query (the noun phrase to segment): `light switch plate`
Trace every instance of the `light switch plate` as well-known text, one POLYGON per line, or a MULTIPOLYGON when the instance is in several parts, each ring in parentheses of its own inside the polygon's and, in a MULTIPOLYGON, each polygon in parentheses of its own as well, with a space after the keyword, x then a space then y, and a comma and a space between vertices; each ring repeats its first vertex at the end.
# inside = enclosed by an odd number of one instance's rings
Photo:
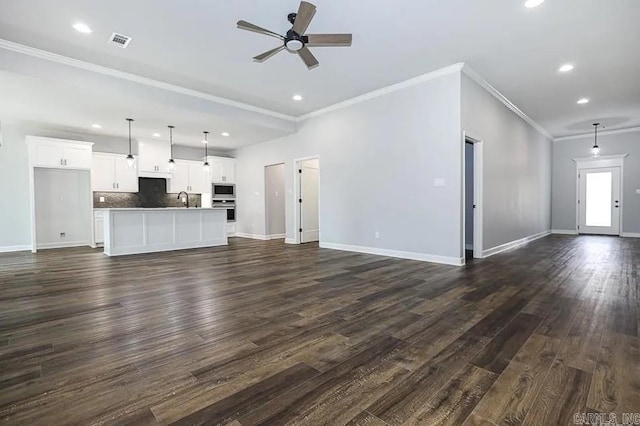
POLYGON ((637 189, 636 192, 636 194, 640 195, 640 189, 637 189))

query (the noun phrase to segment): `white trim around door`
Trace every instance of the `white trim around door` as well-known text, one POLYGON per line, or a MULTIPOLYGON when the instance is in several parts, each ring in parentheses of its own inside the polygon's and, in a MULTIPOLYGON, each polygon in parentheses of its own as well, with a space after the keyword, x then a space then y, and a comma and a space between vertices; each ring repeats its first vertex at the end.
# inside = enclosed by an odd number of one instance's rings
MULTIPOLYGON (((286 239, 285 244, 301 244, 301 235, 299 231, 301 225, 300 221, 301 217, 301 212, 299 200, 300 198, 300 186, 299 171, 300 163, 306 161, 316 159, 320 161, 320 155, 316 155, 312 156, 304 157, 294 159, 293 181, 294 185, 293 209, 294 219, 294 240, 286 239)), ((318 192, 318 209, 319 223, 320 221, 320 215, 322 206, 321 201, 321 194, 319 189, 318 192)), ((322 241, 322 230, 319 228, 319 240, 322 241)), ((320 180, 321 178, 321 171, 320 173, 320 180)))
POLYGON ((473 144, 474 160, 473 175, 474 173, 474 202, 473 219, 474 223, 473 230, 473 246, 474 258, 480 258, 484 257, 483 250, 483 153, 483 140, 468 132, 462 131, 462 153, 461 157, 462 171, 461 210, 462 221, 461 219, 462 230, 461 249, 462 259, 465 259, 466 239, 466 215, 465 210, 466 202, 465 198, 466 189, 465 164, 466 160, 465 151, 465 144, 468 142, 473 144))
POLYGON ((625 154, 611 155, 596 157, 588 157, 574 158, 573 160, 576 164, 575 179, 576 185, 575 204, 576 208, 575 213, 575 218, 576 224, 575 233, 580 235, 580 199, 581 195, 580 174, 587 169, 592 169, 619 168, 619 192, 620 190, 619 199, 619 227, 617 235, 624 236, 623 227, 624 187, 624 159, 630 154, 626 153, 625 154))

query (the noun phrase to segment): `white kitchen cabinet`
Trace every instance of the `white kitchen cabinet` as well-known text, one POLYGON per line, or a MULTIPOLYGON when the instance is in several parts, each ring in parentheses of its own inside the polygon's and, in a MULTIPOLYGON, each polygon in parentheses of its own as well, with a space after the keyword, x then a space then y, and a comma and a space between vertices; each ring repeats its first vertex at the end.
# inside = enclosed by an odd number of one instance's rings
POLYGON ((56 168, 83 169, 91 169, 92 165, 92 147, 93 143, 50 138, 28 136, 27 141, 29 145, 30 153, 29 158, 33 167, 56 168))
POLYGON ((190 193, 197 193, 202 194, 211 192, 211 184, 208 176, 203 169, 203 162, 180 160, 176 160, 176 165, 169 183, 169 193, 177 193, 183 191, 190 193))
POLYGON ((104 214, 102 210, 94 210, 94 244, 104 244, 104 214))
POLYGON ((171 174, 168 168, 168 161, 171 156, 171 149, 168 142, 142 140, 138 140, 138 171, 140 176, 147 177, 171 178, 171 174))
POLYGON ((227 183, 231 184, 235 183, 235 172, 236 160, 232 158, 220 157, 207 157, 211 167, 211 171, 210 175, 212 183, 227 183))
POLYGON ((98 153, 94 153, 93 157, 92 180, 92 190, 103 192, 138 192, 138 174, 135 167, 129 167, 125 155, 120 154, 98 153))

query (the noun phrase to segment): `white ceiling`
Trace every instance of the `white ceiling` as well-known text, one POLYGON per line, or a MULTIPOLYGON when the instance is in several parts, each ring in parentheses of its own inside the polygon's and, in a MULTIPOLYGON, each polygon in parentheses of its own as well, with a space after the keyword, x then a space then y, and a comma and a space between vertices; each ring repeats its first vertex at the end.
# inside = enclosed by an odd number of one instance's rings
MULTIPOLYGON (((322 66, 309 72, 297 57, 283 52, 263 64, 252 63, 251 57, 278 45, 276 39, 235 29, 235 22, 241 18, 283 34, 290 27, 285 16, 297 9, 298 0, 207 1, 143 0, 66 0, 60 3, 47 0, 3 0, 0 4, 0 38, 14 42, 294 116, 298 116, 362 94, 458 62, 464 61, 555 137, 590 132, 590 123, 597 119, 610 129, 640 126, 640 0, 547 0, 541 7, 529 10, 523 7, 524 0, 408 0, 396 2, 373 0, 315 0, 318 9, 309 33, 352 32, 355 38, 351 48, 314 48, 322 66), (134 38, 126 51, 110 45, 106 41, 114 30, 134 38), (79 20, 89 25, 95 31, 90 35, 79 34, 70 27, 79 20), (561 76, 556 69, 565 62, 575 63, 574 72, 561 76), (290 99, 295 92, 304 95, 304 101, 296 103, 290 99), (587 106, 575 105, 582 96, 592 100, 587 106)), ((45 120, 68 119, 70 126, 78 113, 83 120, 103 121, 110 126, 119 125, 124 113, 119 111, 119 101, 137 102, 124 92, 92 97, 92 110, 79 109, 72 96, 53 112, 43 104, 60 89, 48 86, 46 75, 21 80, 19 68, 4 67, 6 72, 0 75, 1 89, 26 87, 34 94, 21 105, 29 113, 31 101, 45 120)), ((196 129, 209 124, 221 129, 232 125, 229 117, 212 118, 212 114, 190 114, 187 108, 181 117, 174 106, 140 102, 138 110, 149 114, 149 131, 172 120, 179 127, 196 129)), ((238 120, 232 133, 240 135, 236 141, 221 142, 227 149, 287 133, 283 128, 262 127, 254 121, 238 120)), ((184 132, 184 139, 194 139, 197 131, 184 132)), ((59 82, 55 84, 74 85, 76 81, 59 82)))

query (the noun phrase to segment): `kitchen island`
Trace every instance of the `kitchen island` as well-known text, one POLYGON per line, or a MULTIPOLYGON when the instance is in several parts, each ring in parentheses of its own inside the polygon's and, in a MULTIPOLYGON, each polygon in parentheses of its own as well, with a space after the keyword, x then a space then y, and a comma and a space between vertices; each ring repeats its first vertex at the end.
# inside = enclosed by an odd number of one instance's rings
POLYGON ((211 208, 119 208, 104 210, 104 255, 113 256, 219 246, 228 244, 226 227, 227 219, 226 210, 211 208))

